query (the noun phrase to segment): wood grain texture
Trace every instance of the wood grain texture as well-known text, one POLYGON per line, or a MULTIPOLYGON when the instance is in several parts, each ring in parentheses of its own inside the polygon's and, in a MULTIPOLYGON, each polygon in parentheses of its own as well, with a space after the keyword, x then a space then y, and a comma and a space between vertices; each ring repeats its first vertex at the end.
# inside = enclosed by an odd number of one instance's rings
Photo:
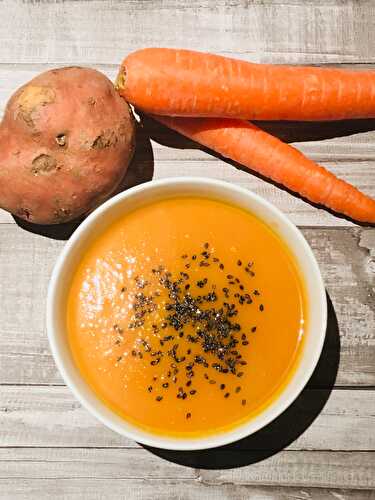
POLYGON ((19 479, 15 481, 11 479, 0 480, 0 500, 19 499, 35 500, 46 499, 81 500, 85 499, 96 500, 113 499, 153 500, 164 498, 171 500, 242 500, 246 499, 257 500, 375 500, 375 490, 354 490, 319 488, 289 488, 252 486, 228 484, 218 485, 206 484, 197 480, 126 480, 116 479, 104 480, 92 478, 88 479, 73 479, 68 478, 59 480, 53 479, 19 479))
MULTIPOLYGON (((0 225, 0 261, 7 264, 0 267, 0 384, 62 384, 49 350, 45 327, 45 303, 49 278, 56 258, 63 246, 63 242, 28 233, 15 225, 0 225)), ((320 264, 325 282, 336 312, 341 345, 339 370, 336 385, 357 385, 367 386, 375 385, 375 302, 374 297, 375 275, 374 269, 375 249, 375 229, 358 228, 346 229, 306 229, 302 230, 313 249, 320 264)), ((323 370, 314 381, 315 385, 326 387, 329 382, 327 370, 323 370)), ((330 341, 327 347, 327 358, 336 356, 330 341)), ((337 332, 331 331, 328 340, 337 341, 337 332)), ((331 310, 331 321, 336 321, 331 310)))
MULTIPOLYGON (((68 388, 59 386, 49 387, 2 386, 0 390, 0 446, 35 447, 134 447, 135 443, 109 430, 89 414, 75 399, 68 388)), ((373 431, 375 424, 375 390, 333 390, 327 402, 313 423, 295 441, 291 442, 288 449, 294 450, 375 451, 375 435, 373 431)), ((323 390, 307 389, 303 397, 294 405, 294 409, 289 412, 290 425, 298 426, 304 420, 309 421, 310 416, 326 397, 323 390)), ((287 416, 279 424, 272 426, 268 432, 252 439, 239 442, 236 449, 241 450, 251 449, 266 450, 275 449, 275 444, 278 440, 278 435, 287 424, 287 416)))
MULTIPOLYGON (((167 460, 163 460, 142 448, 127 449, 37 448, 0 448, 0 479, 64 479, 68 477, 72 479, 89 479, 93 477, 97 479, 175 479, 197 478, 202 482, 208 485, 235 484, 242 485, 257 485, 332 488, 353 488, 368 489, 375 488, 375 461, 374 454, 369 452, 347 452, 285 451, 250 466, 223 470, 197 470, 179 465, 167 460)), ((238 453, 228 449, 228 453, 238 453)))
MULTIPOLYGON (((153 479, 195 478, 199 475, 194 469, 181 466, 169 461, 160 459, 143 448, 125 449, 93 449, 71 448, 62 449, 50 448, 0 448, 0 479, 36 479, 40 478, 49 479, 61 479, 68 478, 81 479, 85 478, 110 479, 153 479)), ((366 472, 368 465, 367 457, 363 456, 358 465, 358 473, 363 485, 372 483, 367 477, 366 472)))
POLYGON ((25 1, 4 0, 2 4, 2 17, 12 23, 12 30, 5 21, 0 28, 0 60, 9 63, 52 62, 118 64, 127 52, 145 46, 185 47, 245 57, 255 61, 284 63, 374 62, 374 34, 369 21, 374 15, 374 5, 372 1, 340 0, 291 1, 267 0, 249 2, 245 0, 219 0, 213 4, 210 0, 171 0, 83 1, 25 1))
POLYGON ((258 463, 243 467, 231 469, 213 470, 200 470, 200 478, 207 484, 242 484, 249 485, 264 484, 276 486, 290 486, 303 487, 310 486, 322 488, 352 488, 375 489, 375 457, 373 452, 362 452, 302 452, 284 451, 258 463))

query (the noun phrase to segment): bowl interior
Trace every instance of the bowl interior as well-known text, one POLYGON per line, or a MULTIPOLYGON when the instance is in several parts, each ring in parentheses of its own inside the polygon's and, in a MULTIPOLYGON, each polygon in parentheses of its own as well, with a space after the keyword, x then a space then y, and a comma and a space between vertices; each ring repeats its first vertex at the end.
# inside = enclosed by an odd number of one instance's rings
POLYGON ((65 381, 80 402, 93 414, 107 426, 123 435, 145 444, 161 448, 187 450, 209 448, 233 442, 260 429, 284 411, 298 395, 306 384, 318 361, 324 341, 326 325, 326 300, 325 291, 317 263, 309 246, 297 228, 277 209, 261 198, 246 190, 224 182, 198 178, 177 178, 151 182, 131 189, 114 197, 96 210, 81 224, 66 245, 57 262, 50 281, 47 304, 47 327, 51 349, 57 365, 65 381), (110 224, 123 215, 141 206, 164 198, 190 195, 208 197, 227 202, 252 212, 272 228, 286 243, 295 259, 305 284, 309 319, 305 333, 305 339, 298 365, 286 386, 274 401, 259 414, 244 424, 227 432, 198 438, 177 438, 155 435, 144 431, 127 422, 109 409, 100 401, 83 379, 73 360, 67 341, 66 322, 66 309, 67 293, 74 273, 87 246, 110 224))

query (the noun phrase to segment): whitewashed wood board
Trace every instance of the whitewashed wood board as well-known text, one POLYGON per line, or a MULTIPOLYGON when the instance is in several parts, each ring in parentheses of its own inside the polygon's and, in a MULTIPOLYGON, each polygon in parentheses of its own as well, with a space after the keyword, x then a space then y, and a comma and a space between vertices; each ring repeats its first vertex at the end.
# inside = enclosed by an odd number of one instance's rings
POLYGON ((97 500, 114 499, 157 500, 164 498, 171 500, 242 500, 246 499, 257 500, 375 500, 375 490, 368 490, 320 488, 303 487, 299 488, 287 487, 268 487, 231 484, 212 485, 198 480, 156 480, 141 479, 135 480, 109 479, 73 479, 67 478, 58 480, 54 479, 19 479, 15 481, 11 479, 0 480, 0 496, 1 500, 18 499, 36 500, 47 499, 80 500, 84 499, 97 500))
POLYGON ((374 15, 374 5, 372 1, 340 0, 289 1, 259 0, 250 2, 246 0, 193 0, 188 2, 177 0, 130 0, 126 1, 74 0, 63 1, 47 0, 41 1, 3 0, 2 5, 2 18, 10 21, 0 25, 0 60, 5 63, 87 63, 118 64, 127 52, 146 46, 158 46, 183 47, 245 57, 254 61, 285 63, 313 63, 374 62, 374 33, 370 20, 374 15))
MULTIPOLYGON (((372 452, 349 452, 283 451, 260 462, 239 468, 215 470, 196 469, 176 464, 168 460, 164 460, 142 448, 127 449, 69 448, 0 448, 0 479, 64 479, 68 477, 72 479, 110 479, 114 480, 125 479, 178 479, 195 478, 208 485, 227 484, 257 485, 332 488, 357 488, 366 489, 375 488, 375 460, 372 452)), ((235 455, 234 458, 244 452, 227 450, 227 454, 235 455)))
MULTIPOLYGON (((109 430, 83 409, 67 388, 62 386, 2 386, 0 390, 0 446, 35 447, 133 447, 135 443, 109 430)), ((375 434, 373 430, 375 426, 375 390, 346 390, 334 389, 314 422, 287 448, 293 450, 375 451, 375 434)), ((297 420, 294 425, 298 425, 313 414, 316 408, 320 408, 328 395, 325 391, 317 389, 309 389, 289 413, 290 419, 297 420)), ((278 432, 285 432, 285 418, 283 422, 274 426, 264 435, 238 443, 238 449, 247 449, 256 445, 256 449, 273 449, 284 436, 278 436, 278 432)))

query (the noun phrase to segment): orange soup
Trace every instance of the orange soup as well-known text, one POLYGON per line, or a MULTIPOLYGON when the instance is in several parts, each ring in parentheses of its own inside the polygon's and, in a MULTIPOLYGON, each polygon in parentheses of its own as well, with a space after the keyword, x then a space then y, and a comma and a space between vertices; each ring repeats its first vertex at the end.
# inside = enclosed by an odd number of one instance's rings
POLYGON ((211 199, 182 197, 152 203, 125 215, 103 232, 87 249, 74 275, 68 296, 67 321, 70 347, 77 365, 86 381, 105 404, 128 421, 153 433, 184 437, 225 431, 248 420, 270 404, 284 386, 296 365, 301 347, 306 316, 304 287, 292 256, 283 241, 259 219, 242 209, 211 199))

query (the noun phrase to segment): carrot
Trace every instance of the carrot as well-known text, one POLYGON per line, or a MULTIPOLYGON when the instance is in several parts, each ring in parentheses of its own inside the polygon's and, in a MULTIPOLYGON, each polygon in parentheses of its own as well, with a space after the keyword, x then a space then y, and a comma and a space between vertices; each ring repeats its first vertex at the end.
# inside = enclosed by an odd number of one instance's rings
POLYGON ((156 120, 187 137, 256 172, 275 181, 312 202, 325 206, 354 220, 365 222, 375 223, 375 200, 362 193, 353 186, 338 178, 321 166, 306 157, 299 151, 262 130, 253 124, 245 121, 233 119, 205 118, 180 118, 153 116, 156 120))
POLYGON ((130 54, 123 62, 117 81, 117 88, 126 100, 146 112, 161 115, 240 118, 254 120, 332 120, 375 117, 375 71, 352 71, 332 68, 300 67, 258 64, 195 51, 160 48, 147 48, 130 54))

